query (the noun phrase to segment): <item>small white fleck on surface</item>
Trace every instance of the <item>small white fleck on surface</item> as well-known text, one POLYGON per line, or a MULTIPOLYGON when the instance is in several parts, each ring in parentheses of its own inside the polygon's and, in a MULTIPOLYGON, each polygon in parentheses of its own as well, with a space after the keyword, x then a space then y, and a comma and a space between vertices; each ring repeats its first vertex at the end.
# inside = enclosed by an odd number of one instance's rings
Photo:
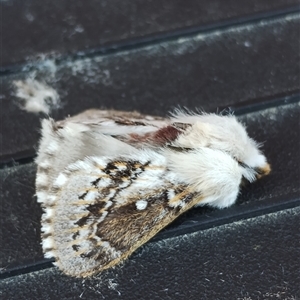
POLYGON ((252 46, 251 42, 249 41, 245 41, 244 44, 244 46, 248 48, 252 46))
POLYGON ((27 78, 25 81, 19 80, 13 82, 16 88, 15 95, 19 98, 23 100, 23 103, 20 105, 22 109, 26 110, 27 112, 36 113, 42 112, 47 114, 50 113, 53 108, 59 108, 60 104, 59 94, 51 87, 32 78, 27 78))

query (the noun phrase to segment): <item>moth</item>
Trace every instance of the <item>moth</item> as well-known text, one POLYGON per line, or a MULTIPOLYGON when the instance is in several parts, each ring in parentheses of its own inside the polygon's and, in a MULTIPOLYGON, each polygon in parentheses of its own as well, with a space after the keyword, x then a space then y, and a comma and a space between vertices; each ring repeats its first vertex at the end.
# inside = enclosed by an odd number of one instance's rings
POLYGON ((248 136, 244 126, 232 114, 225 116, 177 110, 168 118, 155 117, 141 114, 109 110, 90 110, 58 122, 46 118, 42 122, 42 136, 36 161, 38 168, 36 180, 36 195, 44 210, 42 217, 42 246, 46 258, 55 257, 55 263, 63 272, 72 276, 81 277, 92 275, 117 264, 125 259, 134 251, 180 215, 194 206, 205 205, 220 208, 229 207, 236 201, 242 181, 252 182, 270 173, 270 167, 256 142, 248 136))

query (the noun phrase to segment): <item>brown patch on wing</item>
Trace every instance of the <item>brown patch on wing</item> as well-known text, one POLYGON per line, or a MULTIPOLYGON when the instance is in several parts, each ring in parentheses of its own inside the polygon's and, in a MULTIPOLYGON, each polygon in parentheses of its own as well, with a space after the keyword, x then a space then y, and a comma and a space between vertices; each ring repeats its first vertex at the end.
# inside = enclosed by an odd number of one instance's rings
POLYGON ((162 144, 162 145, 168 142, 175 141, 181 132, 182 131, 172 126, 166 126, 155 132, 152 140, 158 144, 162 144))
MULTIPOLYGON (((136 249, 137 247, 145 242, 167 225, 183 212, 186 210, 186 207, 172 207, 169 205, 168 190, 162 190, 157 192, 153 191, 154 197, 153 195, 148 198, 143 198, 148 204, 146 209, 142 210, 138 210, 136 207, 136 202, 141 199, 137 197, 135 201, 131 201, 127 204, 111 209, 108 215, 102 222, 98 224, 96 235, 100 237, 102 241, 108 241, 116 250, 124 252, 136 249)), ((192 200, 193 200, 195 195, 186 191, 175 195, 176 201, 182 201, 187 207, 192 200)), ((179 191, 182 191, 182 187, 180 187, 179 191)))
POLYGON ((151 206, 152 207, 142 211, 136 209, 135 203, 132 203, 110 212, 110 214, 103 222, 99 224, 98 229, 96 234, 104 241, 108 241, 112 247, 120 251, 126 251, 130 249, 140 238, 140 236, 144 235, 151 227, 155 226, 156 221, 158 216, 159 216, 163 213, 165 208, 163 204, 158 202, 151 206))
POLYGON ((182 130, 174 127, 174 126, 169 125, 162 128, 156 131, 143 134, 139 134, 135 133, 129 134, 130 139, 130 143, 138 144, 143 143, 148 143, 152 144, 156 146, 162 146, 177 139, 178 137, 182 132, 182 130))

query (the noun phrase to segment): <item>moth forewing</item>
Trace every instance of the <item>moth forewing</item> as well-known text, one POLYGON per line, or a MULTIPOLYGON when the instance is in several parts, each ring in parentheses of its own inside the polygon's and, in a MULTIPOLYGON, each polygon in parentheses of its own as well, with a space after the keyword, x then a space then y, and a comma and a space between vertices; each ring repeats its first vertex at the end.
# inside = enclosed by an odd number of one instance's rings
POLYGON ((199 201, 200 194, 192 191, 172 174, 166 167, 166 161, 164 157, 152 151, 140 151, 136 156, 111 158, 90 157, 69 166, 60 174, 50 190, 49 197, 58 197, 55 206, 46 207, 43 219, 44 243, 44 251, 48 257, 55 256, 57 265, 66 273, 75 276, 86 276, 110 267, 116 264, 148 240, 182 213, 199 201), (145 205, 139 206, 141 198, 145 205))

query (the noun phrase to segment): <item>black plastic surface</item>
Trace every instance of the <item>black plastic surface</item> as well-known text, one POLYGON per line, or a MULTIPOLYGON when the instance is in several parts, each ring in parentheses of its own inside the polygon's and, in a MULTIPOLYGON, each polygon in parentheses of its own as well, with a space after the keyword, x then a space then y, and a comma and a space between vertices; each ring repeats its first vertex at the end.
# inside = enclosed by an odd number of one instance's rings
POLYGON ((299 299, 299 249, 300 245, 299 214, 299 207, 251 219, 229 224, 190 234, 168 239, 145 245, 140 249, 123 265, 104 272, 99 277, 84 279, 75 279, 63 275, 56 269, 52 268, 2 280, 0 287, 3 299, 143 299, 271 299, 299 299))
POLYGON ((1 8, 2 68, 0 72, 0 222, 0 299, 233 299, 244 300, 279 299, 294 300, 300 298, 300 231, 299 227, 300 187, 300 26, 299 1, 239 1, 235 0, 225 1, 163 0, 158 4, 153 1, 70 1, 6 0, 0 2, 1 8), (56 120, 92 107, 134 110, 163 116, 175 106, 199 107, 209 111, 218 111, 228 107, 232 107, 247 126, 250 136, 263 143, 262 148, 272 166, 272 173, 267 177, 242 189, 236 205, 224 210, 201 208, 191 209, 137 251, 123 264, 91 278, 75 279, 64 275, 43 257, 40 241, 40 219, 42 210, 36 201, 34 183, 36 168, 33 162, 39 137, 40 120, 45 114, 34 114, 20 109, 21 102, 15 95, 14 80, 23 80, 29 77, 34 78, 49 85, 57 91, 61 100, 61 106, 50 113, 56 120))
POLYGON ((103 52, 120 46, 140 43, 142 39, 146 41, 156 38, 163 38, 169 35, 178 35, 176 31, 193 31, 195 26, 204 29, 218 23, 240 22, 252 15, 259 16, 267 16, 274 13, 279 14, 285 11, 293 10, 299 2, 294 0, 254 0, 250 1, 244 0, 231 0, 226 2, 218 0, 207 1, 181 0, 163 0, 158 3, 154 1, 133 0, 129 1, 115 0, 85 0, 85 2, 68 0, 53 1, 49 0, 5 0, 0 2, 1 8, 1 22, 0 33, 3 42, 2 53, 2 63, 5 70, 9 70, 11 66, 29 60, 34 60, 45 55, 60 56, 69 54, 82 56, 88 53, 103 52))

